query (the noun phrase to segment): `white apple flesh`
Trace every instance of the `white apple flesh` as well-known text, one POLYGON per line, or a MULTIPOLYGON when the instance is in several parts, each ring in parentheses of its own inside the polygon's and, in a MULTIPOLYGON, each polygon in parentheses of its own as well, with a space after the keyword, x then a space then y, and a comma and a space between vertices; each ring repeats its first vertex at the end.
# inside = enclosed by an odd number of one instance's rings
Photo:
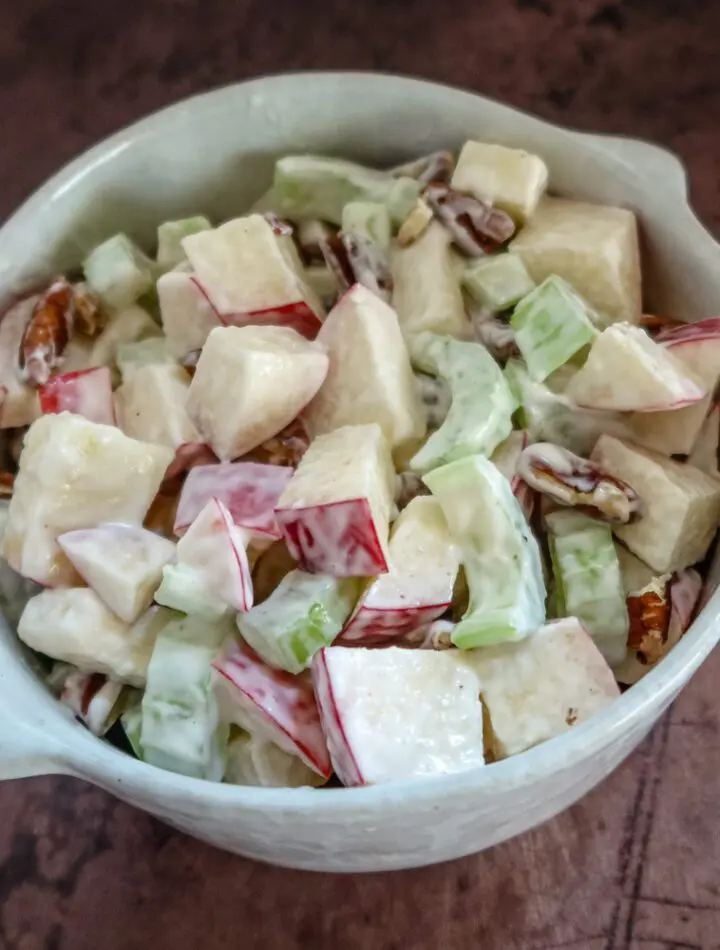
POLYGON ((112 611, 127 623, 134 623, 150 605, 154 594, 162 578, 162 568, 175 557, 175 546, 172 542, 137 525, 106 523, 93 528, 74 530, 58 536, 58 543, 79 574, 112 611))
POLYGON ((379 650, 338 647, 325 648, 316 655, 313 664, 313 678, 324 729, 335 772, 346 786, 376 784, 397 780, 446 774, 483 765, 483 712, 479 697, 481 686, 477 677, 459 658, 461 651, 408 650, 395 647, 379 650))
POLYGON ((247 535, 233 521, 232 516, 226 506, 216 498, 211 498, 192 523, 177 545, 177 562, 197 571, 208 589, 214 592, 223 602, 240 611, 247 611, 252 607, 253 599, 251 574, 246 552, 247 535))
POLYGON ((395 475, 388 446, 378 424, 347 426, 316 438, 310 445, 275 508, 275 515, 290 553, 306 572, 330 574, 335 577, 365 577, 388 572, 387 539, 395 485, 395 475))

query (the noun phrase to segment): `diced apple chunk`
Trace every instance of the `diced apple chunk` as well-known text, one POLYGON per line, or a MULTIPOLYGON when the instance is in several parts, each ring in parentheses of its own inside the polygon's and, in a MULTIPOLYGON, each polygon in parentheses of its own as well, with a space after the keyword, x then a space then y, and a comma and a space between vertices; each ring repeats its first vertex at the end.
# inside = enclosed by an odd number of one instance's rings
POLYGON ((641 280, 637 222, 634 214, 627 209, 545 197, 532 217, 511 244, 510 251, 519 255, 535 282, 539 283, 554 274, 563 278, 610 323, 617 321, 638 322, 641 312, 641 280))
POLYGON ((275 514, 291 555, 297 559, 304 570, 313 573, 326 573, 336 577, 373 576, 387 571, 387 538, 394 493, 395 475, 388 447, 379 425, 374 424, 344 427, 317 438, 312 442, 276 506, 275 514))
POLYGON ((320 651, 313 664, 313 678, 325 732, 335 772, 346 786, 378 784, 395 780, 442 775, 483 765, 483 714, 479 697, 480 681, 459 658, 460 651, 405 650, 393 646, 383 650, 351 649, 332 647, 320 651))
POLYGON ((134 623, 150 605, 161 579, 163 566, 171 561, 175 554, 175 544, 137 525, 104 523, 97 527, 71 531, 58 536, 58 543, 80 575, 114 613, 127 623, 134 623))
POLYGON ((182 243, 199 285, 219 315, 221 322, 239 326, 247 324, 284 323, 283 314, 292 321, 304 321, 318 330, 324 313, 321 302, 303 279, 298 259, 290 238, 275 235, 270 224, 262 215, 253 214, 248 216, 231 220, 217 228, 186 237, 182 243))
POLYGON ((670 409, 674 410, 700 402, 707 395, 707 389, 698 378, 666 349, 654 342, 644 330, 629 324, 619 323, 605 329, 595 340, 585 363, 569 381, 564 393, 579 406, 598 410, 656 412, 670 409))
POLYGON ((110 368, 104 366, 82 371, 51 377, 40 391, 40 403, 42 414, 55 414, 66 411, 82 416, 92 422, 108 425, 115 425, 115 416, 110 368))
POLYGON ((402 641, 407 637, 417 638, 451 605, 455 580, 459 566, 459 551, 450 535, 446 519, 437 500, 430 497, 416 497, 407 506, 394 524, 389 544, 390 572, 374 579, 367 588, 343 630, 338 642, 367 645, 402 641))
POLYGON ((173 456, 171 450, 129 439, 118 428, 96 424, 69 413, 42 416, 34 423, 25 437, 3 545, 3 555, 18 572, 48 586, 56 586, 73 581, 75 572, 55 541, 58 535, 73 529, 91 527, 106 521, 141 524, 173 456))
POLYGON ((644 447, 669 455, 690 453, 700 434, 720 378, 720 318, 711 318, 683 326, 659 334, 655 341, 689 370, 692 375, 706 390, 707 394, 700 402, 688 407, 651 415, 639 414, 631 419, 634 440, 644 447))
POLYGON ((288 327, 220 327, 211 332, 201 354, 190 388, 188 403, 188 412, 204 438, 219 458, 231 460, 245 454, 280 431, 293 420, 315 395, 325 379, 328 368, 328 358, 320 344, 309 342, 288 327))
POLYGON ((439 222, 432 222, 422 236, 407 248, 394 248, 391 258, 391 268, 394 284, 392 305, 397 314, 401 330, 406 338, 415 333, 426 331, 461 336, 468 334, 469 326, 460 287, 460 271, 455 267, 450 235, 439 222))
POLYGON ((540 157, 518 149, 509 148, 501 145, 467 141, 461 150, 451 182, 452 187, 458 191, 470 194, 480 200, 499 207, 521 223, 532 216, 547 185, 548 169, 540 157))
POLYGON ((116 392, 116 403, 119 425, 127 436, 149 443, 165 446, 174 450, 186 443, 196 443, 202 441, 188 414, 187 407, 190 378, 186 370, 178 365, 156 364, 140 367, 134 372, 129 380, 123 383, 116 392))
POLYGON ((689 465, 676 462, 604 434, 598 441, 590 458, 604 470, 631 485, 644 503, 644 516, 634 524, 613 526, 614 533, 638 557, 659 573, 673 572, 697 563, 704 557, 720 523, 720 481, 689 465))
POLYGON ((157 630, 153 625, 141 621, 132 626, 120 620, 98 596, 94 591, 88 588, 70 588, 44 591, 29 600, 19 621, 18 636, 27 645, 37 651, 72 664, 83 671, 104 673, 115 680, 139 687, 144 686, 157 630))
POLYGON ((217 594, 223 602, 240 611, 248 611, 253 603, 251 575, 246 553, 246 535, 234 522, 226 506, 216 498, 212 498, 204 507, 177 545, 177 563, 194 569, 200 573, 208 589, 217 594))
POLYGON ((217 312, 199 286, 188 266, 181 266, 161 276, 157 282, 157 288, 162 322, 169 352, 181 361, 190 353, 202 348, 211 330, 222 325, 217 312))
POLYGON ((4 313, 0 319, 0 428, 14 428, 31 424, 41 413, 40 404, 37 390, 25 384, 21 379, 18 359, 21 343, 38 299, 37 295, 17 302, 4 313))
POLYGON ((503 644, 461 653, 481 683, 481 694, 490 719, 494 752, 498 759, 519 753, 567 731, 602 710, 619 696, 619 690, 611 670, 588 633, 576 618, 568 618, 544 625, 533 637, 516 644, 503 644))
POLYGON ((227 507, 235 524, 249 532, 253 537, 271 540, 281 538, 281 532, 274 514, 274 509, 294 473, 291 468, 251 462, 229 463, 194 467, 189 473, 182 489, 175 519, 174 533, 181 537, 211 498, 216 498, 227 507))
POLYGON ((236 724, 253 735, 275 743, 290 755, 299 756, 310 769, 327 779, 332 774, 332 768, 313 687, 308 672, 295 677, 284 671, 272 669, 244 643, 230 640, 213 665, 218 674, 217 687, 222 720, 236 724))
POLYGON ((378 422, 392 450, 400 448, 423 437, 426 429, 425 415, 416 387, 409 358, 395 312, 372 292, 356 284, 341 299, 329 314, 317 339, 327 349, 329 364, 327 378, 303 416, 311 435, 321 435, 343 426, 378 422))

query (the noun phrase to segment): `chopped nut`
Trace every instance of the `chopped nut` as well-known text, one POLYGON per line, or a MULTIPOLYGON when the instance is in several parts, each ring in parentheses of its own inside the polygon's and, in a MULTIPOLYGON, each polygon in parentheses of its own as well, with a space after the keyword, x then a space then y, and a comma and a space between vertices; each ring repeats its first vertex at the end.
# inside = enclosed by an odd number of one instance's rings
POLYGON ((654 580, 639 592, 629 594, 627 598, 627 606, 629 621, 628 648, 636 652, 638 660, 645 665, 655 664, 662 656, 668 639, 671 612, 670 589, 671 575, 664 575, 654 580))
POLYGON ((401 226, 398 232, 397 237, 398 244, 403 247, 409 246, 417 240, 424 234, 433 218, 433 212, 429 206, 422 198, 418 198, 413 209, 401 226))
POLYGON ((455 162, 452 153, 445 151, 437 151, 390 169, 390 174, 396 177, 407 177, 415 179, 422 184, 428 184, 432 182, 443 183, 449 183, 454 170, 455 162))
POLYGON ((462 194, 443 184, 430 184, 424 191, 423 196, 437 218, 447 230, 456 246, 467 256, 473 258, 481 257, 496 250, 513 236, 515 229, 515 224, 509 215, 471 196, 462 194))
POLYGON ((307 262, 314 261, 324 262, 324 257, 321 244, 337 235, 337 229, 320 220, 312 219, 307 219, 300 222, 293 235, 300 250, 307 262))
POLYGON ((680 321, 674 319, 658 315, 642 314, 639 320, 639 325, 651 332, 656 332, 673 329, 685 325, 680 321))
POLYGON ((327 265, 334 275, 341 289, 347 289, 355 283, 359 283, 366 287, 383 300, 389 302, 392 294, 393 282, 385 254, 379 246, 363 236, 350 232, 341 232, 335 236, 321 241, 321 248, 327 265))
POLYGON ((77 329, 86 336, 92 338, 98 335, 107 321, 107 315, 101 308, 99 300, 86 283, 82 282, 73 285, 75 304, 75 324, 77 329))
POLYGON ((509 323, 497 317, 489 309, 479 307, 470 309, 470 317, 474 338, 485 346, 494 358, 500 362, 505 362, 509 359, 519 355, 514 331, 509 323))
POLYGON ((574 725, 577 720, 578 716, 578 710, 573 707, 569 707, 566 716, 566 722, 568 726, 574 725))
POLYGON ((281 236, 292 236, 294 232, 293 226, 288 222, 282 219, 272 212, 265 212, 263 216, 270 225, 275 234, 281 236))
POLYGON ((251 461, 288 467, 296 467, 305 453, 309 444, 309 437, 301 421, 296 419, 275 436, 267 440, 243 457, 243 461, 251 461))
POLYGON ((76 306, 73 286, 63 277, 58 277, 38 299, 20 345, 19 364, 22 379, 30 385, 37 388, 47 383, 52 370, 60 365, 62 354, 71 336, 74 324, 76 306))
POLYGON ((418 475, 410 471, 406 471, 396 475, 396 483, 395 500, 398 510, 402 510, 416 497, 430 494, 429 490, 418 475))
POLYGON ((584 513, 613 524, 630 524, 642 516, 642 502, 633 488, 626 483, 605 472, 595 464, 561 447, 548 443, 536 443, 525 448, 518 459, 517 473, 532 488, 549 496, 562 505, 575 507, 584 513))

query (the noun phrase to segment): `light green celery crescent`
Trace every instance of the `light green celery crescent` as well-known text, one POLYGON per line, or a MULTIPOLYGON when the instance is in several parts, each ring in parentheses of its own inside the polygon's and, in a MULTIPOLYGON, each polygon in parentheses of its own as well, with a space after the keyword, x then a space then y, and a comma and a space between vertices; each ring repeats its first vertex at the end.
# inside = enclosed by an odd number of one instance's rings
POLYGON ((451 394, 450 410, 440 428, 434 432, 411 460, 410 467, 415 471, 423 473, 461 458, 477 454, 490 455, 509 435, 512 429, 512 418, 517 402, 503 372, 485 347, 480 343, 460 341, 450 336, 424 332, 414 337, 411 343, 411 358, 417 368, 441 378, 448 384, 451 394))
POLYGON ((545 588, 540 551, 519 504, 513 495, 508 481, 491 461, 477 454, 449 464, 426 475, 423 480, 441 504, 452 535, 459 546, 469 589, 469 603, 467 611, 452 632, 452 642, 461 649, 469 649, 495 643, 521 640, 533 634, 545 621, 545 588))
POLYGON ((573 511, 557 511, 548 515, 546 520, 556 591, 556 609, 559 617, 574 616, 581 621, 593 638, 605 658, 611 665, 619 663, 625 658, 629 623, 621 570, 610 526, 573 511))

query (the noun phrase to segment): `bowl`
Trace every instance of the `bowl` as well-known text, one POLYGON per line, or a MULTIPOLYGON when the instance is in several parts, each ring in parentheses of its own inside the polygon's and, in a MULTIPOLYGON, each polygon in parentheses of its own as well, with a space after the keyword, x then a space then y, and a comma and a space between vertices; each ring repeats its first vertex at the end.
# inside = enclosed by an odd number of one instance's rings
MULTIPOLYGON (((538 151, 550 167, 552 189, 564 195, 630 207, 638 213, 642 226, 646 303, 649 310, 691 320, 714 314, 720 302, 720 247, 697 221, 687 202, 685 172, 675 156, 643 142, 571 132, 470 93, 413 79, 373 74, 317 73, 263 78, 197 96, 140 121, 85 153, 48 181, 0 229, 0 305, 57 271, 76 266, 91 246, 122 229, 150 247, 157 222, 202 211, 219 220, 241 213, 270 185, 273 159, 282 153, 308 151, 339 154, 376 164, 393 164, 431 150, 458 147, 469 137, 538 151)), ((223 849, 283 866, 328 871, 359 872, 423 866, 480 851, 532 827, 563 810, 603 779, 638 745, 720 638, 720 594, 714 594, 680 643, 664 661, 602 713, 564 735, 511 759, 445 777, 350 789, 268 789, 214 784, 163 771, 135 760, 92 736, 45 689, 6 621, 0 626, 0 779, 60 773, 87 780, 177 828, 223 849)))

